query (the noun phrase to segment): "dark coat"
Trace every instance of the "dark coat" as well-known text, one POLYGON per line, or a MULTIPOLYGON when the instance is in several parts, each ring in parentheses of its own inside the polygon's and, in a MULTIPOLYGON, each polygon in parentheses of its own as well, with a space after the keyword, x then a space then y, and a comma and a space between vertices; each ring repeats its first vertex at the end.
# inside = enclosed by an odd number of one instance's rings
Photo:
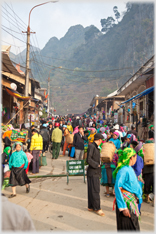
POLYGON ((59 126, 59 128, 62 132, 63 134, 63 125, 61 126, 59 126))
POLYGON ((154 138, 154 131, 150 130, 149 131, 149 138, 154 138))
POLYGON ((8 158, 7 154, 4 152, 3 152, 1 157, 2 159, 2 164, 8 164, 9 159, 8 158), (7 161, 8 162, 5 161, 6 159, 7 161))
POLYGON ((101 167, 97 167, 100 165, 100 150, 95 142, 94 142, 88 146, 87 159, 88 160, 86 160, 89 165, 88 169, 87 170, 87 176, 97 176, 101 177, 101 167))
POLYGON ((74 145, 75 149, 84 150, 84 140, 87 141, 88 140, 86 136, 82 136, 81 138, 80 133, 76 133, 74 136, 73 143, 73 147, 74 145))
POLYGON ((74 118, 72 123, 73 131, 77 125, 76 126, 77 120, 75 119, 74 118))
POLYGON ((51 130, 48 126, 49 136, 51 141, 51 139, 53 130, 54 130, 54 127, 51 128, 51 130))
POLYGON ((40 135, 43 137, 43 141, 45 141, 49 142, 50 139, 49 135, 49 131, 47 129, 43 127, 40 132, 40 135))

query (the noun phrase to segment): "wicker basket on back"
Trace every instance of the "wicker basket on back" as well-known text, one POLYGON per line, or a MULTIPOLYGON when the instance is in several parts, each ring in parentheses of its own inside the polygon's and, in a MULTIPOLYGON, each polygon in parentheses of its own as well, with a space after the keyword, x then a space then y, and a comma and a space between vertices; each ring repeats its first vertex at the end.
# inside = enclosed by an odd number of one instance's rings
POLYGON ((101 161, 104 163, 108 163, 112 162, 113 156, 115 152, 116 148, 113 142, 107 142, 102 145, 101 156, 101 161))
POLYGON ((154 150, 155 146, 154 148, 155 143, 146 143, 143 145, 144 153, 144 165, 153 165, 155 160, 154 159, 154 152, 155 148, 154 150))
POLYGON ((72 134, 67 134, 65 137, 66 141, 68 144, 72 144, 73 142, 74 135, 72 134))

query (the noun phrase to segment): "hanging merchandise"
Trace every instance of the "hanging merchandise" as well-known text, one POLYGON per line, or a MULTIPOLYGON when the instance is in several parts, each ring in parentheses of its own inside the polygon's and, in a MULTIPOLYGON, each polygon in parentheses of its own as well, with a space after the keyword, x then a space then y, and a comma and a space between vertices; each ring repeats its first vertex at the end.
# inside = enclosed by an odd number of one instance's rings
POLYGON ((132 107, 133 109, 136 105, 136 103, 134 102, 132 102, 132 107))
POLYGON ((128 109, 128 112, 130 112, 130 109, 128 109))

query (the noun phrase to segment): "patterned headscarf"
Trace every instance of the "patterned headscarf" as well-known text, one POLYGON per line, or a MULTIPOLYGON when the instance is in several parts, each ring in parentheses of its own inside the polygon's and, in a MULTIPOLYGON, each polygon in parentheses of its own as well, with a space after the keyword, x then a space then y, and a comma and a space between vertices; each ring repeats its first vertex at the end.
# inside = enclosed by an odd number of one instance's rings
POLYGON ((142 147, 143 144, 141 143, 143 142, 139 142, 139 143, 135 148, 136 153, 138 153, 142 147))
POLYGON ((101 126, 100 131, 102 134, 105 132, 105 128, 103 127, 102 128, 101 126))
POLYGON ((129 134, 128 133, 127 138, 130 139, 130 143, 131 145, 132 141, 136 141, 137 140, 135 135, 133 134, 129 134))
POLYGON ((15 142, 13 145, 13 150, 15 150, 17 144, 18 146, 18 143, 21 147, 21 151, 23 151, 23 144, 20 142, 15 142))
POLYGON ((130 158, 136 154, 135 150, 131 148, 126 148, 123 150, 119 149, 118 152, 119 157, 118 162, 118 163, 117 167, 113 173, 113 177, 116 178, 117 172, 123 167, 127 165, 129 165, 130 159, 130 158))
POLYGON ((139 142, 139 143, 135 148, 136 153, 143 158, 144 158, 144 151, 142 142, 139 142))
POLYGON ((123 127, 124 131, 128 131, 128 127, 124 125, 123 127))

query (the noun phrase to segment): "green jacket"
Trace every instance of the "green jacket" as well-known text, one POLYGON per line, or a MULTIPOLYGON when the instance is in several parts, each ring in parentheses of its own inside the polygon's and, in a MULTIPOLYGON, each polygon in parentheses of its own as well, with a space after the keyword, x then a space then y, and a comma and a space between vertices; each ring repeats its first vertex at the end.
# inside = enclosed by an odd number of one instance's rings
POLYGON ((52 142, 61 143, 62 139, 62 132, 59 128, 55 128, 52 133, 52 142))

